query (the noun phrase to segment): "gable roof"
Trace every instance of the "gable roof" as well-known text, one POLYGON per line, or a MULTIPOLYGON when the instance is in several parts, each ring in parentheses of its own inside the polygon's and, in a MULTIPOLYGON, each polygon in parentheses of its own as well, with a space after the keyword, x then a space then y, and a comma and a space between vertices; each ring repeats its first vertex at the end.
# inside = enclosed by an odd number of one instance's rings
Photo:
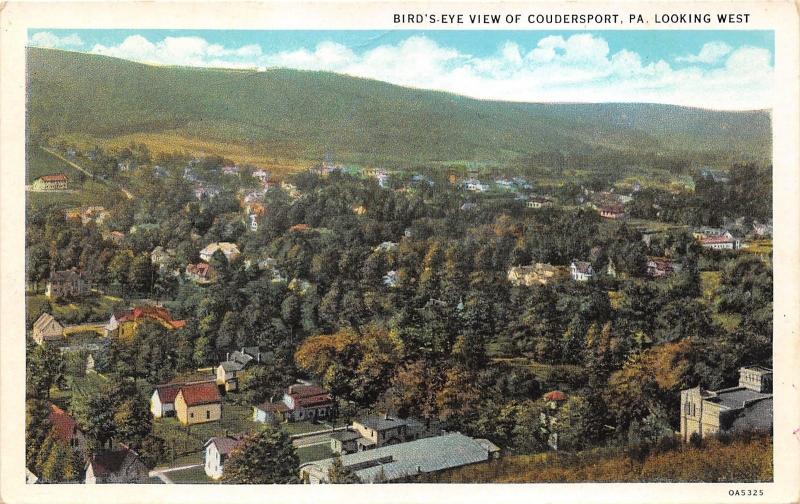
POLYGON ((68 442, 72 440, 77 432, 77 422, 68 414, 63 410, 54 404, 49 405, 50 411, 48 417, 58 439, 64 442, 68 442))
POLYGON ((55 319, 50 313, 44 313, 34 322, 33 327, 34 330, 40 330, 48 325, 53 321, 58 326, 63 328, 63 326, 57 321, 55 319))
POLYGON ((163 404, 174 403, 175 398, 180 390, 180 388, 184 384, 178 383, 176 384, 170 384, 160 385, 155 388, 155 393, 159 396, 159 401, 163 404))
POLYGON ((201 382, 186 384, 182 385, 178 394, 182 395, 183 399, 187 406, 191 406, 204 404, 217 403, 221 401, 221 398, 218 387, 214 381, 201 382))
POLYGON ((589 274, 593 272, 593 269, 590 262, 585 261, 573 260, 572 263, 575 267, 578 273, 585 274, 589 274))
POLYGON ((57 174, 42 175, 39 179, 46 182, 61 182, 61 181, 65 182, 68 180, 67 176, 63 173, 55 173, 57 174))
POLYGON ((210 438, 204 445, 206 449, 209 445, 214 444, 218 452, 222 455, 227 455, 246 441, 246 433, 239 433, 237 434, 210 438))

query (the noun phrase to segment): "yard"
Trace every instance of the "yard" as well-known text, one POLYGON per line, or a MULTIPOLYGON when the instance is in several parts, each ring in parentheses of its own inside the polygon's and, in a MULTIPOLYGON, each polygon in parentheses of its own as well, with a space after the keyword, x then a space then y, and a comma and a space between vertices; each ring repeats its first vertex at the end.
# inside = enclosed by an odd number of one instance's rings
POLYGON ((315 423, 303 421, 299 421, 297 422, 289 422, 281 423, 280 426, 287 434, 291 435, 307 433, 329 429, 327 424, 315 423))
POLYGON ((203 465, 178 471, 171 471, 164 474, 176 484, 213 484, 217 482, 209 478, 205 473, 203 465))
POLYGON ((300 464, 332 457, 334 454, 330 447, 330 443, 326 443, 320 444, 297 448, 296 452, 298 456, 300 464))
POLYGON ((42 311, 47 311, 63 324, 70 325, 89 321, 94 322, 107 321, 116 307, 120 306, 123 300, 115 297, 94 293, 76 302, 57 302, 48 300, 44 294, 30 295, 26 296, 26 307, 29 317, 35 317, 42 311))
MULTIPOLYGON (((245 432, 255 432, 261 429, 262 425, 252 421, 252 407, 240 405, 228 402, 224 402, 222 408, 222 417, 220 421, 193 425, 188 427, 181 425, 175 417, 153 419, 153 434, 166 440, 168 450, 174 446, 175 455, 179 457, 176 461, 182 459, 186 455, 199 453, 207 440, 212 437, 225 435, 226 432, 230 434, 245 432)), ((187 463, 192 463, 196 460, 190 459, 187 463)), ((176 465, 170 461, 171 466, 176 465)))

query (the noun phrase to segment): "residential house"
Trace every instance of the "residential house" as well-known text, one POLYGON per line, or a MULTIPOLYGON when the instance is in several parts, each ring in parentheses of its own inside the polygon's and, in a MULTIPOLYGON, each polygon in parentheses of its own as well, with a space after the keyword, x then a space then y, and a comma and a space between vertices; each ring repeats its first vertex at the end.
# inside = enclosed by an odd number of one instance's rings
POLYGON ((219 389, 214 380, 206 382, 197 382, 185 384, 181 387, 176 396, 174 402, 176 416, 183 425, 189 425, 217 421, 221 419, 222 400, 219 389))
POLYGON ((473 202, 465 202, 460 206, 460 210, 463 211, 470 211, 474 210, 478 208, 477 204, 473 202))
POLYGON ((540 196, 536 196, 529 199, 526 204, 527 208, 534 209, 538 209, 552 207, 554 204, 552 199, 546 197, 540 196))
POLYGON ((572 279, 576 281, 587 281, 593 278, 595 273, 590 262, 575 260, 575 259, 571 262, 570 269, 570 274, 572 279))
POLYGON ((710 391, 697 387, 681 391, 680 430, 681 437, 684 442, 688 442, 693 434, 698 434, 702 438, 722 432, 752 431, 756 430, 769 431, 772 427, 773 419, 772 370, 761 366, 748 366, 740 368, 738 386, 714 391, 710 391))
POLYGON ((85 208, 81 209, 81 221, 83 225, 93 222, 97 225, 102 225, 105 221, 111 217, 111 213, 102 206, 90 206, 85 208))
POLYGON ((137 453, 124 445, 120 448, 113 450, 104 450, 93 454, 86 467, 85 484, 134 483, 141 483, 148 478, 148 469, 137 453))
POLYGON ((717 250, 727 249, 728 250, 735 250, 740 248, 741 244, 740 240, 731 236, 729 232, 725 235, 717 236, 709 236, 703 237, 698 240, 700 244, 703 248, 707 248, 717 250))
POLYGON ((191 166, 185 168, 183 174, 183 178, 187 181, 192 182, 196 182, 200 179, 198 177, 191 166))
POLYGON ((90 290, 82 272, 72 269, 71 270, 57 271, 51 273, 46 286, 46 296, 50 299, 54 299, 68 297, 79 297, 88 294, 90 290))
POLYGON ((719 170, 715 170, 708 167, 703 167, 700 171, 700 175, 704 178, 708 178, 712 179, 716 183, 726 183, 730 181, 729 176, 726 172, 719 170))
POLYGON ((231 262, 238 258, 240 254, 237 244, 226 242, 215 242, 208 245, 200 251, 200 257, 204 262, 209 262, 216 251, 220 250, 225 256, 228 261, 231 262))
POLYGON ((226 360, 218 365, 215 371, 217 385, 224 386, 226 392, 238 389, 238 383, 239 373, 244 369, 253 361, 260 362, 262 354, 259 347, 245 347, 239 350, 226 354, 226 360))
POLYGON ((241 171, 239 167, 237 166, 224 166, 222 169, 222 174, 228 176, 239 176, 241 171))
POLYGON ((31 184, 31 190, 37 192, 59 191, 68 189, 68 177, 63 173, 52 174, 44 175, 35 179, 31 184))
POLYGON ((646 244, 649 248, 651 245, 652 239, 660 234, 660 232, 656 230, 652 229, 643 229, 641 232, 642 242, 646 244))
POLYGON ((612 259, 609 259, 609 261, 606 267, 606 273, 609 277, 616 278, 617 276, 616 268, 612 259))
POLYGON ((488 191, 489 188, 487 184, 485 184, 478 180, 473 178, 465 180, 463 184, 465 189, 472 192, 480 192, 480 193, 488 191))
POLYGON ((150 405, 150 409, 154 418, 158 418, 175 416, 175 399, 183 383, 173 383, 156 386, 151 396, 150 405))
POLYGON ((284 393, 282 401, 266 403, 254 407, 254 415, 253 420, 257 422, 272 423, 285 420, 289 421, 325 419, 329 417, 333 406, 333 402, 330 393, 317 385, 305 382, 301 382, 289 386, 284 393))
POLYGON ((414 419, 403 419, 384 414, 386 415, 369 417, 358 421, 354 421, 351 426, 344 430, 338 431, 331 434, 331 448, 334 453, 345 454, 377 448, 388 445, 412 441, 427 436, 427 432, 423 424, 414 419))
POLYGON ((609 205, 600 207, 598 211, 601 217, 614 220, 623 218, 625 215, 624 206, 620 204, 613 204, 609 205))
POLYGON ((297 189, 295 185, 287 182, 281 182, 281 189, 287 193, 292 199, 296 199, 301 196, 301 192, 297 189))
POLYGON ((267 186, 270 176, 268 172, 262 169, 259 169, 252 172, 251 176, 256 179, 258 179, 262 186, 267 186))
POLYGON ((681 270, 681 265, 666 257, 661 257, 647 256, 647 272, 648 276, 656 278, 666 277, 672 275, 672 274, 681 270))
POLYGON ((196 264, 187 264, 185 271, 185 275, 187 279, 198 284, 207 284, 213 282, 216 278, 216 272, 210 264, 201 262, 196 264))
POLYGON ((78 426, 77 422, 61 408, 51 403, 49 406, 48 420, 54 431, 55 436, 57 440, 77 450, 85 450, 87 446, 87 441, 85 436, 78 426))
POLYGON ((507 274, 507 278, 512 285, 529 287, 538 284, 545 285, 553 281, 563 278, 566 274, 563 268, 543 263, 535 263, 534 265, 528 266, 516 266, 509 269, 507 274))
POLYGON ((354 214, 359 215, 363 215, 367 212, 367 208, 365 206, 361 205, 353 205, 351 208, 354 214))
POLYGON ((233 451, 244 443, 247 436, 243 433, 210 438, 204 445, 205 453, 205 460, 204 467, 206 475, 211 478, 216 480, 222 478, 224 469, 224 463, 233 451))
POLYGON ((103 238, 117 245, 120 245, 124 242, 125 234, 119 231, 113 231, 109 232, 105 231, 102 234, 103 238))
POLYGON ((44 313, 33 323, 32 333, 32 337, 35 342, 40 345, 44 345, 48 342, 62 340, 64 339, 64 326, 57 321, 53 316, 48 313, 44 313))
POLYGON ((122 339, 132 339, 135 335, 138 328, 141 323, 146 320, 156 322, 166 329, 171 330, 180 329, 186 325, 186 321, 173 319, 169 311, 162 307, 158 306, 140 306, 112 314, 111 318, 104 328, 107 337, 114 337, 122 339))
MULTIPOLYGON (((482 439, 474 439, 457 432, 434 437, 429 437, 403 443, 389 445, 366 451, 343 455, 340 458, 342 465, 353 472, 362 482, 385 481, 395 481, 421 474, 431 473, 487 461, 499 457, 500 449, 488 440, 482 439)), ((329 470, 336 459, 330 458, 300 465, 299 471, 301 480, 312 484, 329 483, 329 470)))

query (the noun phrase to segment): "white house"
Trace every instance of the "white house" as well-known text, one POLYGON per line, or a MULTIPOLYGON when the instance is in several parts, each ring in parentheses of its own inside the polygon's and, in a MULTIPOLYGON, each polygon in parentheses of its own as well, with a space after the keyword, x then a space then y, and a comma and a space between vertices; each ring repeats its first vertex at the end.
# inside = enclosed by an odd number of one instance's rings
POLYGON ((573 280, 578 281, 587 281, 591 279, 594 275, 594 271, 592 267, 591 263, 584 261, 573 260, 570 266, 570 273, 573 280))
POLYGON ((203 261, 209 262, 214 253, 218 250, 222 251, 228 261, 234 261, 240 254, 237 244, 226 242, 215 242, 208 245, 200 251, 200 256, 203 261))
POLYGON ((219 479, 223 476, 224 464, 230 453, 244 442, 245 438, 245 434, 237 434, 218 437, 212 437, 204 444, 205 452, 205 462, 204 466, 205 472, 212 479, 219 479))
POLYGON ((150 407, 151 412, 155 418, 161 418, 167 416, 175 416, 175 407, 174 402, 182 384, 170 384, 157 386, 151 396, 150 407))

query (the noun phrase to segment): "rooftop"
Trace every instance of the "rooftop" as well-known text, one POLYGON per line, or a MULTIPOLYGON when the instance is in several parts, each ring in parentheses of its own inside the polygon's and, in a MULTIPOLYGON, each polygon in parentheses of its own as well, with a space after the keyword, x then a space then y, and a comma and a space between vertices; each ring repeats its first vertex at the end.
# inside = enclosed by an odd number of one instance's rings
MULTIPOLYGON (((491 447, 460 433, 450 433, 441 436, 421 439, 341 456, 343 466, 352 468, 362 481, 369 482, 382 473, 389 480, 395 480, 407 476, 438 471, 488 460, 491 447)), ((302 468, 314 468, 326 475, 329 467, 333 464, 334 458, 313 462, 300 467, 302 468)))
POLYGON ((221 398, 218 387, 213 380, 208 382, 204 382, 185 384, 180 388, 180 393, 188 407, 189 406, 221 402, 221 398))
POLYGON ((773 394, 759 392, 743 387, 734 387, 717 391, 714 396, 707 398, 708 401, 720 404, 723 408, 732 410, 742 408, 749 402, 764 399, 771 398, 773 394))
POLYGON ((221 455, 226 455, 242 444, 245 440, 246 436, 243 432, 238 434, 210 438, 203 446, 207 448, 210 444, 214 444, 221 455))

